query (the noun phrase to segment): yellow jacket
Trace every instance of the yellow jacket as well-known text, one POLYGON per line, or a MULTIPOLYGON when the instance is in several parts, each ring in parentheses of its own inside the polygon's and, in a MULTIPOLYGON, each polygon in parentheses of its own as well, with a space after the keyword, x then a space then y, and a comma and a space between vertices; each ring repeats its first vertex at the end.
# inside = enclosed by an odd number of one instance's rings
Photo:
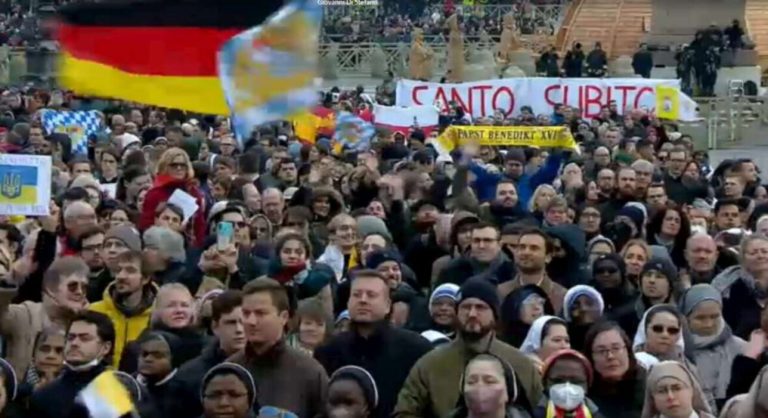
POLYGON ((112 366, 117 367, 121 358, 122 352, 128 343, 137 339, 148 326, 151 318, 152 308, 158 289, 156 285, 152 284, 150 288, 150 294, 144 296, 142 303, 135 314, 129 316, 116 305, 112 296, 113 282, 105 289, 102 300, 90 305, 89 310, 102 313, 108 316, 111 320, 115 329, 116 334, 112 366))

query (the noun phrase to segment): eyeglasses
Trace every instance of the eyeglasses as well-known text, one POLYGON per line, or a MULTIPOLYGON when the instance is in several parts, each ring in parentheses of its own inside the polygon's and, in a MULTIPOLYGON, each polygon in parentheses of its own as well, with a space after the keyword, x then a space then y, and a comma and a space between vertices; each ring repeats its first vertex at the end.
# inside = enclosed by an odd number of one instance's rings
POLYGON ((666 332, 669 335, 678 335, 680 331, 680 327, 665 327, 662 325, 659 324, 651 326, 651 329, 654 333, 659 334, 666 332))
POLYGON ((600 348, 593 351, 594 354, 600 357, 606 358, 610 355, 615 357, 615 356, 619 355, 622 351, 626 349, 626 346, 622 345, 620 346, 614 346, 607 348, 600 348))
POLYGON ((88 245, 82 247, 82 251, 97 251, 103 248, 103 242, 102 244, 98 244, 88 245))
POLYGON ((170 168, 176 170, 183 170, 187 168, 187 164, 185 163, 171 163, 167 166, 170 168))

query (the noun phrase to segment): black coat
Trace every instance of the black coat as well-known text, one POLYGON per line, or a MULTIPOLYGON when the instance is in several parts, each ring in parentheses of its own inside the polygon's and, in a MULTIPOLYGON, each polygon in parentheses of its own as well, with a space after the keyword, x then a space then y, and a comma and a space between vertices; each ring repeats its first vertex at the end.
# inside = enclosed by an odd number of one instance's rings
POLYGON ((170 389, 172 401, 169 409, 172 415, 176 417, 193 417, 202 414, 202 405, 200 400, 201 386, 202 380, 204 376, 210 369, 226 360, 228 356, 220 349, 218 340, 211 342, 203 351, 199 356, 191 360, 180 367, 176 375, 170 383, 170 389))
POLYGON ((194 358, 201 352, 207 343, 207 337, 201 333, 194 329, 189 328, 185 329, 172 329, 159 325, 148 328, 134 341, 127 344, 122 354, 119 366, 119 370, 130 374, 136 374, 138 367, 138 359, 140 347, 138 343, 146 333, 154 331, 166 331, 178 337, 181 341, 178 353, 173 354, 180 356, 178 360, 179 364, 183 363, 194 358))
POLYGON ((752 385, 758 376, 762 368, 768 365, 768 352, 764 351, 762 355, 755 359, 743 355, 739 355, 734 358, 731 368, 731 380, 727 388, 726 397, 730 399, 734 396, 748 393, 752 385))
POLYGON ((85 407, 77 403, 75 399, 81 390, 106 369, 105 365, 101 364, 86 371, 78 372, 65 368, 61 375, 49 384, 33 393, 30 404, 30 417, 41 418, 88 418, 89 414, 85 407))
POLYGON ((326 370, 329 376, 335 371, 343 366, 354 365, 364 368, 372 375, 378 387, 379 395, 379 404, 373 416, 380 418, 389 417, 397 402, 398 395, 412 367, 416 361, 433 348, 428 340, 413 332, 391 327, 388 323, 382 322, 374 334, 367 338, 363 338, 353 331, 344 332, 332 338, 329 342, 315 350, 314 355, 326 370))
POLYGON ((743 280, 739 279, 734 282, 730 288, 730 293, 723 301, 723 316, 735 335, 745 340, 749 340, 750 335, 752 331, 760 328, 760 319, 762 310, 749 286, 743 280))
POLYGON ((503 259, 497 262, 482 266, 478 263, 472 261, 469 256, 463 256, 452 260, 441 273, 435 286, 438 286, 445 283, 453 283, 460 286, 468 279, 474 276, 481 275, 486 277, 497 285, 513 279, 516 274, 516 268, 514 262, 502 254, 503 259))

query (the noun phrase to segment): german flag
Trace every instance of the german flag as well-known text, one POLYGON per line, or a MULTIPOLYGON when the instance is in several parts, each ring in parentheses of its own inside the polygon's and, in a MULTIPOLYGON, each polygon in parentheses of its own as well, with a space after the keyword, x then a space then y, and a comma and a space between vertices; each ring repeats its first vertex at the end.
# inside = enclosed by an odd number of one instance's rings
POLYGON ((221 45, 240 32, 260 24, 282 6, 282 0, 141 0, 126 2, 80 3, 62 9, 59 15, 57 36, 62 49, 58 70, 61 85, 82 95, 118 99, 199 113, 225 115, 229 112, 217 74, 217 55, 221 45))

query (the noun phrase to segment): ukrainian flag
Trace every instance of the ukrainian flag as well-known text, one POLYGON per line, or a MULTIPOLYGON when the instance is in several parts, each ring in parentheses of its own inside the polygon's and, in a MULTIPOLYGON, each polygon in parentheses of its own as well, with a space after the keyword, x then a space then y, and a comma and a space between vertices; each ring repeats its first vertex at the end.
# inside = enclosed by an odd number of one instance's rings
POLYGON ((37 188, 38 168, 34 166, 4 165, 0 165, 0 204, 24 204, 33 205, 37 203, 37 188))

